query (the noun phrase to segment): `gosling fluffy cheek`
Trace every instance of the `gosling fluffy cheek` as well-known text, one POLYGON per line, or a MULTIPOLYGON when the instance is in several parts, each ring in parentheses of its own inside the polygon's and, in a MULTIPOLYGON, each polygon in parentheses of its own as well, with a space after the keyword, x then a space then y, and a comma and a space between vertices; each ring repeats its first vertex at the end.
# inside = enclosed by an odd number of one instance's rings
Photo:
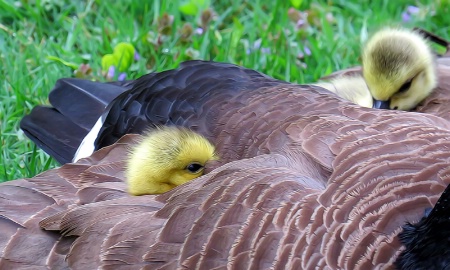
POLYGON ((430 94, 433 89, 428 82, 424 76, 418 76, 414 81, 414 82, 408 91, 406 95, 402 95, 398 97, 392 97, 391 102, 391 107, 392 109, 397 107, 398 110, 406 110, 404 111, 410 110, 414 108, 423 100, 430 94))
POLYGON ((409 95, 396 98, 394 96, 391 100, 391 109, 395 109, 399 110, 408 111, 415 108, 426 96, 417 94, 414 92, 418 92, 417 90, 411 89, 409 95))
POLYGON ((170 184, 164 183, 159 183, 155 184, 151 183, 146 183, 137 185, 129 184, 128 187, 128 193, 134 196, 146 195, 159 194, 169 191, 175 187, 175 186, 170 184))
POLYGON ((148 194, 159 194, 168 191, 174 187, 174 186, 168 183, 163 183, 159 182, 155 179, 144 174, 140 174, 129 170, 127 177, 128 181, 128 193, 136 196, 148 194))
POLYGON ((141 164, 133 164, 130 162, 126 171, 126 175, 128 188, 128 192, 132 195, 139 196, 137 195, 154 194, 158 194, 166 192, 175 187, 169 183, 165 182, 163 178, 154 178, 155 173, 153 172, 151 167, 141 166, 137 166, 141 164))
POLYGON ((203 175, 203 173, 193 174, 186 172, 183 171, 183 172, 176 173, 172 176, 170 180, 170 184, 177 186, 184 184, 194 179, 203 175))
POLYGON ((391 100, 390 104, 390 108, 393 109, 398 110, 402 110, 406 111, 411 109, 414 107, 412 107, 415 102, 415 97, 411 95, 407 96, 403 96, 400 98, 393 97, 391 100))

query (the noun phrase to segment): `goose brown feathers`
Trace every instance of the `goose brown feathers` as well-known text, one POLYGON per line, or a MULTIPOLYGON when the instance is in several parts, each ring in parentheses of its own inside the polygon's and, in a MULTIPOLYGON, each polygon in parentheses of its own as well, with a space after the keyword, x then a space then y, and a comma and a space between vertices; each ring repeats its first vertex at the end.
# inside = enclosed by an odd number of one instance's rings
POLYGON ((30 179, 19 180, 1 184, 2 202, 0 207, 3 217, 0 221, 2 234, 0 268, 49 267, 83 269, 127 267, 131 268, 165 269, 188 268, 210 269, 222 267, 233 269, 360 269, 392 267, 403 248, 397 234, 407 222, 416 222, 423 216, 424 210, 433 206, 450 181, 449 175, 450 153, 450 123, 442 118, 427 114, 367 109, 346 102, 318 87, 281 84, 277 86, 270 84, 232 97, 216 111, 209 111, 207 106, 181 123, 198 128, 213 141, 221 157, 228 163, 207 174, 161 195, 133 197, 127 194, 123 174, 123 153, 136 143, 136 135, 127 135, 117 142, 74 164, 68 164, 30 179), (17 248, 26 248, 26 254, 16 252, 17 248), (237 109, 233 102, 240 104, 237 109))

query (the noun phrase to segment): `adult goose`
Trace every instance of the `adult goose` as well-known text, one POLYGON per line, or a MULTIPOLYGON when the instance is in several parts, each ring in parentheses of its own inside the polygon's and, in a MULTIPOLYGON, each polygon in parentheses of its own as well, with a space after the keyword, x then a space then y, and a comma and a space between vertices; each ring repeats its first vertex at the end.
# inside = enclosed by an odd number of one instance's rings
MULTIPOLYGON (((69 268, 80 269, 124 267, 131 268, 188 268, 211 269, 221 267, 236 268, 313 269, 361 269, 396 266, 402 269, 444 267, 449 264, 448 243, 448 191, 444 192, 450 181, 448 176, 450 123, 434 115, 363 108, 345 101, 317 86, 301 86, 275 80, 254 71, 227 64, 194 61, 183 64, 178 70, 150 74, 138 80, 117 84, 84 83, 97 86, 87 89, 115 88, 117 98, 105 97, 102 102, 95 94, 92 105, 99 103, 97 115, 88 121, 58 122, 71 128, 78 125, 80 134, 87 134, 107 106, 96 148, 109 145, 86 158, 34 177, 0 184, 1 238, 0 268, 69 268), (142 132, 149 125, 179 125, 197 131, 214 145, 221 158, 214 171, 160 195, 135 196, 129 195, 125 174, 127 158, 124 154, 141 140, 138 135, 127 135, 117 142, 118 137, 127 132, 142 132)), ((64 161, 69 162, 81 140, 61 142, 61 135, 46 129, 36 123, 46 123, 44 118, 33 113, 21 123, 27 134, 56 153, 64 161), (63 151, 59 150, 65 142, 68 148, 63 151)), ((82 119, 83 110, 70 111, 66 105, 55 102, 54 108, 39 107, 34 110, 52 114, 57 119, 82 119)), ((77 87, 81 81, 63 79, 60 83, 77 87)), ((448 88, 447 79, 439 82, 441 87, 448 88)))
MULTIPOLYGON (((136 135, 127 135, 117 142, 96 152, 92 156, 44 173, 34 178, 18 180, 0 184, 0 233, 0 269, 69 269, 119 268, 136 269, 217 269, 365 269, 397 267, 401 269, 441 269, 450 266, 448 246, 450 213, 448 196, 450 153, 450 122, 430 114, 363 108, 328 93, 324 89, 286 84, 276 84, 272 80, 257 90, 241 92, 239 110, 229 107, 234 96, 228 96, 229 104, 215 114, 204 107, 170 111, 170 116, 187 115, 184 126, 197 127, 212 140, 217 150, 227 163, 204 175, 160 195, 133 196, 128 194, 124 173, 127 160, 123 153, 138 141, 136 135)), ((190 91, 190 87, 179 89, 171 88, 170 96, 190 91)))
MULTIPOLYGON (((254 106, 266 111, 270 104, 262 107, 259 100, 263 95, 274 94, 273 100, 286 98, 286 92, 278 93, 280 89, 289 88, 304 91, 319 88, 314 85, 296 85, 274 79, 253 70, 230 64, 202 61, 189 61, 181 64, 179 68, 158 73, 151 73, 133 81, 110 83, 95 82, 77 79, 60 79, 48 97, 52 107, 44 106, 36 106, 29 115, 25 116, 21 122, 21 127, 25 134, 47 153, 63 164, 90 155, 93 151, 112 144, 125 134, 132 133, 141 133, 150 127, 158 125, 170 125, 183 126, 204 135, 215 144, 219 134, 217 127, 223 125, 233 115, 240 113, 241 108, 254 106), (200 125, 198 119, 204 119, 200 125)), ((349 88, 355 82, 342 77, 341 84, 333 88, 349 88)), ((277 116, 273 113, 266 113, 271 121, 277 121, 277 116)), ((233 160, 232 156, 222 156, 227 160, 233 160)))

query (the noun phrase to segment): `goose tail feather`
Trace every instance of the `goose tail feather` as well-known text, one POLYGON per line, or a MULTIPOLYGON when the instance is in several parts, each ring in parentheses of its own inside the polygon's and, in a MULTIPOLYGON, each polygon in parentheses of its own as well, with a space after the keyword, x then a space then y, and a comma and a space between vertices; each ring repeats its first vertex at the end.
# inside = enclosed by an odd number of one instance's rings
POLYGON ((65 78, 57 81, 49 96, 49 100, 52 107, 44 106, 38 106, 33 109, 30 114, 25 116, 20 123, 20 127, 28 137, 42 149, 60 163, 64 164, 72 161, 78 147, 84 138, 100 117, 108 104, 115 98, 122 93, 127 90, 127 82, 105 83, 73 78, 65 78))

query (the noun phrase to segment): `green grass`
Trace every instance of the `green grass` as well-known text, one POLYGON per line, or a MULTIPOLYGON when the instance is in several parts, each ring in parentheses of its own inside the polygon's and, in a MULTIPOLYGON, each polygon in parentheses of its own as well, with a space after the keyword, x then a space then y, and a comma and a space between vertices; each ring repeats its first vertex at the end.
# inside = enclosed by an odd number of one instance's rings
MULTIPOLYGON (((362 39, 384 25, 420 26, 448 39, 450 20, 447 1, 389 1, 352 1, 346 0, 322 1, 318 4, 310 4, 317 1, 302 1, 298 10, 309 12, 310 25, 299 30, 287 15, 293 1, 282 0, 276 1, 255 0, 251 1, 213 1, 208 5, 216 14, 202 35, 195 34, 186 40, 181 37, 180 30, 185 23, 190 23, 194 30, 199 26, 200 12, 194 16, 182 14, 176 1, 140 1, 126 0, 116 1, 20 0, 0 0, 0 122, 1 130, 0 181, 33 176, 58 164, 29 141, 19 129, 19 120, 36 105, 48 103, 47 96, 58 78, 73 76, 73 70, 60 62, 48 59, 47 56, 55 56, 68 62, 77 64, 88 63, 92 68, 94 78, 104 79, 101 74, 101 56, 112 52, 113 47, 120 42, 131 42, 141 55, 141 59, 133 65, 127 73, 128 78, 134 78, 152 71, 159 71, 177 67, 180 62, 193 58, 214 60, 234 63, 260 71, 276 78, 299 83, 313 82, 330 72, 358 64, 362 39), (158 47, 152 43, 159 34, 158 21, 166 13, 174 17, 171 29, 158 47), (408 23, 402 22, 402 14, 410 4, 421 7, 421 12, 408 23), (311 51, 311 55, 299 56, 306 45, 311 51), (261 42, 261 48, 255 48, 254 43, 261 42)), ((190 0, 194 2, 210 2, 202 0, 190 0)))

